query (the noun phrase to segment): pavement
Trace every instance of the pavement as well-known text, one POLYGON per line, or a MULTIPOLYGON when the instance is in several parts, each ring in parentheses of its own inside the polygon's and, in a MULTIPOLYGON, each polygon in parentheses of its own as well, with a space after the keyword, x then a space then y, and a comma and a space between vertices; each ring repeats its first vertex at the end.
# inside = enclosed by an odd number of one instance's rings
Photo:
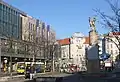
MULTIPOLYGON (((101 73, 87 74, 88 73, 84 74, 80 73, 70 74, 66 74, 62 73, 64 74, 58 74, 60 75, 55 77, 61 77, 63 78, 59 78, 57 81, 54 79, 51 80, 53 81, 45 81, 48 82, 120 82, 120 78, 111 78, 113 77, 109 78, 105 78, 108 76, 106 75, 110 73, 101 73)), ((36 81, 35 80, 31 81, 25 81, 27 82, 42 82, 39 80, 41 80, 39 76, 36 81)), ((49 78, 48 80, 50 80, 49 78)))
MULTIPOLYGON (((12 76, 11 78, 10 75, 8 76, 9 75, 5 76, 6 74, 3 76, 1 74, 0 81, 1 82, 20 82, 29 81, 29 79, 25 79, 25 77, 24 79, 25 75, 17 75, 17 74, 12 76)), ((35 74, 38 76, 39 75, 43 75, 41 76, 46 75, 57 74, 55 73, 47 72, 45 73, 39 73, 35 74)))
POLYGON ((59 73, 61 74, 57 74, 52 76, 47 75, 49 76, 41 76, 35 79, 36 80, 32 80, 24 81, 25 82, 84 82, 84 81, 81 76, 81 75, 77 73, 73 74, 59 73), (41 77, 45 77, 43 78, 41 80, 41 77), (55 78, 54 79, 54 77, 55 77, 55 78))
MULTIPOLYGON (((10 76, 10 73, 6 73, 2 72, 0 73, 0 77, 10 76)), ((12 72, 13 77, 15 75, 17 75, 17 72, 12 72)))
POLYGON ((5 82, 10 80, 14 80, 23 79, 24 77, 24 75, 17 75, 10 77, 11 76, 0 77, 0 82, 5 82))
POLYGON ((39 73, 35 74, 34 78, 45 77, 61 77, 66 76, 71 74, 62 73, 58 72, 47 72, 45 73, 39 73))
POLYGON ((5 81, 8 82, 39 82, 42 80, 39 78, 44 77, 46 78, 47 80, 46 82, 120 82, 120 78, 107 78, 103 75, 105 74, 97 74, 99 73, 93 74, 87 74, 77 73, 73 74, 59 73, 42 73, 40 74, 40 73, 36 75, 40 77, 38 77, 34 80, 24 79, 24 75, 21 75, 13 76, 13 79, 9 79, 2 81, 1 80, 0 78, 0 82, 5 82, 5 81), (51 77, 60 77, 57 79, 55 79, 51 77), (48 78, 47 79, 46 77, 50 77, 48 78))

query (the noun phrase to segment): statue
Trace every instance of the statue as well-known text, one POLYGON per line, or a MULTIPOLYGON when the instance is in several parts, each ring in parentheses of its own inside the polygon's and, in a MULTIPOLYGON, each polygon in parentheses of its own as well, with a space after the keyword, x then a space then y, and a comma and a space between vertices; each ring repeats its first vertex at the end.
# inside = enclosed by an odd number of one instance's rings
POLYGON ((95 26, 96 18, 90 18, 89 16, 89 22, 91 29, 91 30, 95 30, 95 26))

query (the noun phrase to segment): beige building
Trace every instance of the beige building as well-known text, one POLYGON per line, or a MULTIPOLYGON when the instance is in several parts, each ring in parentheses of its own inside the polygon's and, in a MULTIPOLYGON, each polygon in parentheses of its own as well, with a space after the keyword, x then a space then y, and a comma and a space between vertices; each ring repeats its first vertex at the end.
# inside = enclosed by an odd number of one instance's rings
POLYGON ((38 21, 39 24, 38 25, 36 29, 37 30, 36 35, 38 41, 41 42, 42 40, 42 24, 43 22, 42 21, 38 21))
POLYGON ((59 42, 61 45, 61 60, 62 58, 61 63, 64 64, 62 63, 70 64, 74 64, 78 66, 79 66, 81 72, 82 71, 86 70, 86 51, 85 50, 87 46, 88 48, 89 44, 89 37, 86 37, 82 34, 78 32, 76 32, 76 34, 75 32, 71 38, 67 38, 65 39, 59 40, 59 42))
POLYGON ((49 42, 55 42, 56 38, 56 32, 55 31, 51 26, 48 33, 48 37, 50 38, 47 38, 51 41, 49 42))
POLYGON ((32 17, 27 15, 28 16, 22 16, 21 14, 22 24, 22 40, 30 41, 33 42, 35 40, 36 36, 36 19, 32 17))
POLYGON ((120 33, 119 32, 118 33, 116 32, 116 33, 112 33, 113 32, 109 33, 109 38, 112 39, 113 41, 110 40, 106 40, 106 51, 108 53, 111 55, 111 58, 114 62, 118 54, 119 54, 119 51, 117 47, 115 44, 116 43, 118 45, 118 47, 120 47, 119 44, 118 40, 115 38, 115 36, 118 36, 120 40, 120 33), (114 43, 114 42, 116 42, 114 43))
POLYGON ((72 61, 74 64, 79 66, 81 71, 86 70, 86 50, 85 52, 86 47, 90 44, 87 44, 86 40, 89 38, 87 38, 82 34, 78 32, 76 33, 74 33, 71 39, 70 49, 72 50, 70 50, 71 56, 70 56, 72 59, 72 61))
POLYGON ((99 55, 102 55, 103 52, 106 52, 107 54, 111 55, 111 57, 110 57, 112 61, 115 61, 115 60, 118 54, 119 54, 119 51, 117 47, 116 44, 119 46, 119 44, 118 44, 118 40, 114 37, 117 36, 120 37, 120 35, 118 33, 112 33, 113 32, 109 33, 109 36, 106 37, 106 38, 110 38, 110 39, 105 39, 105 42, 103 42, 104 40, 103 39, 104 38, 104 35, 99 36, 98 45, 99 45, 99 55), (105 46, 105 49, 102 47, 105 46), (110 40, 111 38, 113 41, 110 40), (117 43, 115 44, 115 43, 117 43), (105 50, 105 51, 104 51, 105 50))

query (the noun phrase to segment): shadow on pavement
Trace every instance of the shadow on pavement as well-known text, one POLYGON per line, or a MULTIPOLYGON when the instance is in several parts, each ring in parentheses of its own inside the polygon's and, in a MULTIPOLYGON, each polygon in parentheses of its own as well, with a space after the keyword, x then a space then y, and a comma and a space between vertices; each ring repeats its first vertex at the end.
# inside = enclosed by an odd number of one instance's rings
POLYGON ((49 77, 40 77, 33 79, 35 80, 23 81, 26 82, 70 82, 70 80, 69 79, 73 77, 74 77, 74 75, 71 75, 67 76, 63 76, 51 77, 53 76, 49 77))
POLYGON ((23 81, 26 82, 120 82, 120 78, 108 78, 110 79, 103 77, 99 76, 101 77, 97 76, 93 75, 95 74, 91 75, 88 75, 79 73, 77 74, 73 74, 68 76, 60 77, 40 77, 36 79, 27 81, 23 81))
POLYGON ((23 82, 62 82, 63 77, 40 77, 42 78, 32 80, 26 81, 23 82))

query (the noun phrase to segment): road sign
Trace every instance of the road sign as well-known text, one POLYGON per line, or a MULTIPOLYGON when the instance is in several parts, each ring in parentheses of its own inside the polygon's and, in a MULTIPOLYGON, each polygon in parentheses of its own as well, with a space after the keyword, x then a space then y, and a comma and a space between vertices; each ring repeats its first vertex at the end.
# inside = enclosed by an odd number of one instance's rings
POLYGON ((105 60, 109 58, 111 56, 109 54, 105 53, 101 55, 100 58, 101 59, 105 60))

